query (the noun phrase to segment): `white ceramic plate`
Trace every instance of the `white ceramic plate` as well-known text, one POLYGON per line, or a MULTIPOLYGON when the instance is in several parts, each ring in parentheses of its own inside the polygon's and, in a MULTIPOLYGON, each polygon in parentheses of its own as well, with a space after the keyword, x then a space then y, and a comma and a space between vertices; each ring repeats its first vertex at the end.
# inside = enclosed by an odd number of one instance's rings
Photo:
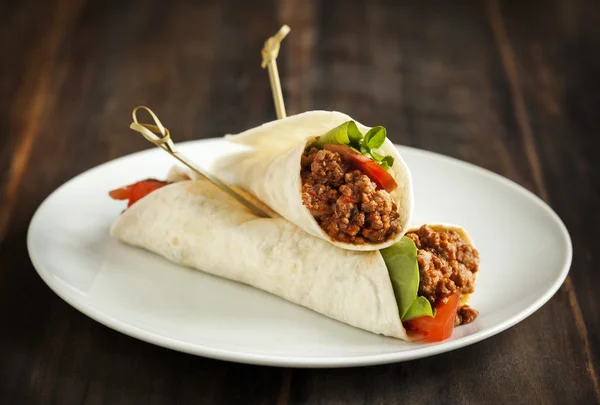
MULTIPOLYGON (((111 328, 144 341, 176 350, 223 360, 266 365, 305 367, 337 367, 389 363, 425 357, 460 348, 497 334, 524 319, 548 301, 564 281, 571 263, 572 249, 568 231, 555 213, 537 197, 509 180, 475 166, 436 154, 411 148, 399 147, 412 172, 415 186, 414 223, 439 222, 460 224, 470 233, 480 251, 481 267, 471 305, 481 313, 474 323, 456 328, 449 340, 435 344, 410 343, 369 333, 335 321, 256 289, 175 265, 149 252, 120 244, 109 237, 109 227, 124 208, 124 203, 110 200, 107 191, 147 177, 164 178, 173 161, 166 153, 157 149, 141 152, 109 162, 77 176, 52 193, 38 209, 30 224, 28 246, 32 261, 40 276, 55 293, 81 312, 111 328)), ((213 139, 180 144, 181 150, 201 164, 207 165, 219 155, 231 152, 223 140, 213 139)))

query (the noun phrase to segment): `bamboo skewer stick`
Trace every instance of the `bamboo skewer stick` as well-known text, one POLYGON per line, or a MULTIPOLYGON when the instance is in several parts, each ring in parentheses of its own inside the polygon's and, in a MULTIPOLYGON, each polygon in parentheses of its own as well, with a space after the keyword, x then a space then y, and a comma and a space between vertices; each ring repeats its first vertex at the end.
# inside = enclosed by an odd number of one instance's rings
POLYGON ((263 59, 261 66, 263 69, 268 68, 269 77, 272 90, 273 98, 278 119, 286 118, 286 113, 282 93, 279 75, 276 61, 279 51, 281 42, 287 35, 290 31, 290 27, 284 24, 276 34, 265 41, 264 46, 261 52, 263 59))
POLYGON ((265 211, 228 186, 215 176, 205 171, 176 149, 174 144, 171 139, 169 130, 163 126, 161 122, 152 110, 144 106, 138 106, 132 111, 133 121, 130 126, 131 129, 142 134, 146 139, 166 152, 193 171, 209 181, 222 190, 234 198, 256 215, 263 217, 271 217, 265 211), (137 112, 141 109, 146 110, 154 120, 156 125, 148 124, 139 124, 137 117, 137 112))

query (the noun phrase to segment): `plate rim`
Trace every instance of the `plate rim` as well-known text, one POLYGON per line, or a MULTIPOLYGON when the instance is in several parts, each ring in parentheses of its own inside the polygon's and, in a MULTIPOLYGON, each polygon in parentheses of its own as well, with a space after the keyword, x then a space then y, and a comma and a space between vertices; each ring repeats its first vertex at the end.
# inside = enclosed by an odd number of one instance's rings
MULTIPOLYGON (((436 152, 393 143, 399 151, 408 150, 417 155, 428 156, 480 173, 486 177, 496 180, 529 198, 553 220, 565 242, 566 252, 559 275, 548 289, 531 304, 518 313, 493 326, 456 340, 430 344, 410 350, 379 354, 356 355, 340 357, 309 357, 263 354, 223 349, 205 345, 188 342, 151 332, 130 324, 101 311, 83 301, 74 299, 67 289, 62 288, 43 267, 32 248, 32 237, 39 216, 50 199, 79 178, 128 158, 157 152, 153 147, 124 155, 92 167, 70 178, 48 194, 36 209, 28 225, 26 243, 29 256, 35 270, 45 284, 59 297, 75 309, 98 323, 125 335, 164 348, 197 356, 243 364, 278 367, 313 368, 335 368, 368 366, 401 362, 434 356, 459 349, 474 344, 503 332, 526 319, 536 312, 554 296, 566 279, 572 264, 573 250, 571 237, 565 224, 552 207, 534 193, 514 181, 481 166, 436 152)), ((202 139, 182 142, 178 145, 183 148, 200 143, 223 142, 221 137, 202 139)))

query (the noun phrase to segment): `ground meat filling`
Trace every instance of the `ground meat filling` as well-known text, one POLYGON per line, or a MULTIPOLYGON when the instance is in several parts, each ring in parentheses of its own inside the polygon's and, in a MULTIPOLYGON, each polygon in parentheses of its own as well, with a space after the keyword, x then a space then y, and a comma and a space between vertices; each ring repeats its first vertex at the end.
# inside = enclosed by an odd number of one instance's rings
POLYGON ((325 232, 335 240, 354 244, 379 243, 387 240, 401 231, 400 220, 396 205, 385 190, 377 190, 376 184, 360 171, 352 168, 341 157, 339 153, 311 148, 301 158, 301 175, 303 183, 302 192, 302 201, 325 232))
MULTIPOLYGON (((479 256, 478 251, 463 240, 457 232, 453 230, 436 231, 425 225, 415 232, 409 232, 405 235, 413 240, 417 248, 417 258, 420 272, 419 295, 423 296, 429 300, 433 305, 440 300, 458 291, 461 294, 468 294, 474 291, 475 276, 479 266, 479 256)), ((457 325, 470 323, 478 316, 478 312, 465 305, 459 308, 457 315, 457 325)))
POLYGON ((455 326, 471 323, 475 320, 479 313, 477 310, 473 309, 468 305, 464 305, 458 309, 457 314, 455 321, 455 326))

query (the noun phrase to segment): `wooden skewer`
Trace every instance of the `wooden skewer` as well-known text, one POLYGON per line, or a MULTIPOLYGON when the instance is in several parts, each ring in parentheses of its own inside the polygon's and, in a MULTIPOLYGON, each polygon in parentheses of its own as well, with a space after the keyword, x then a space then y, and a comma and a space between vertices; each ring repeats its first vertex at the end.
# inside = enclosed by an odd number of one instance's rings
POLYGON ((267 39, 261 52, 263 59, 261 66, 263 69, 268 68, 269 75, 273 96, 276 111, 278 119, 286 118, 286 114, 276 60, 279 52, 281 42, 287 35, 290 31, 290 27, 284 24, 275 35, 267 39))
POLYGON ((257 216, 264 217, 271 217, 265 211, 228 186, 215 176, 205 171, 188 158, 176 150, 168 129, 164 127, 154 112, 147 107, 143 106, 138 106, 132 111, 133 121, 130 126, 131 129, 142 134, 147 140, 165 151, 180 162, 230 195, 246 207, 257 216), (146 110, 154 120, 156 125, 148 124, 139 124, 137 117, 137 112, 141 109, 146 110))

